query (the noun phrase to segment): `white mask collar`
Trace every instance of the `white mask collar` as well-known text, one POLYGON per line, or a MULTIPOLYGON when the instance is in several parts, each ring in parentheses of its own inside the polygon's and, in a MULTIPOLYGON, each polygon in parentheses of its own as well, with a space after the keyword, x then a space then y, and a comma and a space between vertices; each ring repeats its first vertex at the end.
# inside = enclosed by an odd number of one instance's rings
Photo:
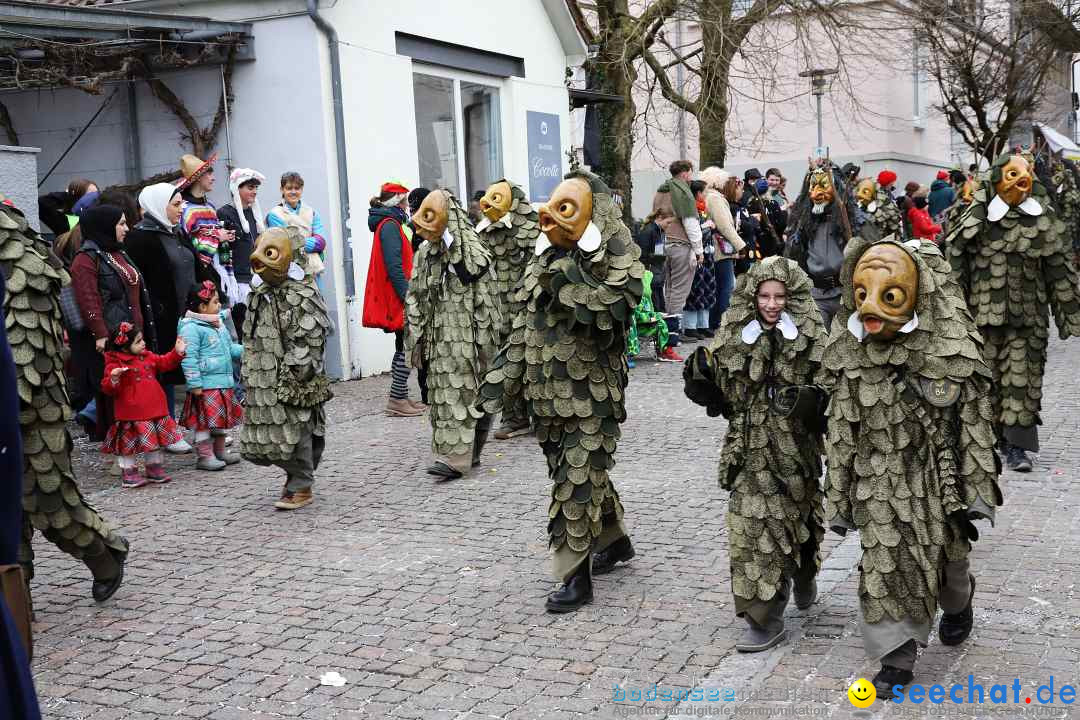
MULTIPOLYGON (((785 310, 781 314, 776 326, 784 338, 788 340, 793 340, 798 337, 799 333, 798 328, 793 319, 785 310)), ((764 332, 764 328, 758 319, 753 319, 745 326, 741 332, 741 338, 744 343, 750 345, 754 344, 757 340, 764 332)))
MULTIPOLYGON (((857 313, 853 312, 849 317, 847 324, 848 331, 861 343, 866 338, 867 333, 857 313)), ((913 318, 898 330, 899 333, 906 334, 913 332, 918 327, 919 323, 917 313, 913 313, 913 318)))

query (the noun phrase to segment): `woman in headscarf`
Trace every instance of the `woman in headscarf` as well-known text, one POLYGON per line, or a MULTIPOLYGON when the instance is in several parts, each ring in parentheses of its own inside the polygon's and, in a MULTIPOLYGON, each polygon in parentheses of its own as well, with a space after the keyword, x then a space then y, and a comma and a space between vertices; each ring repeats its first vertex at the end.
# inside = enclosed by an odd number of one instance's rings
MULTIPOLYGON (((148 350, 158 354, 167 354, 175 343, 179 319, 184 316, 189 291, 196 283, 196 260, 194 252, 180 240, 176 228, 180 218, 182 199, 179 188, 166 182, 145 187, 139 195, 139 204, 143 212, 143 218, 128 234, 124 243, 126 251, 143 277, 151 301, 152 315, 157 333, 157 342, 153 345, 148 344, 148 350)), ((185 383, 182 371, 174 370, 160 376, 165 393, 170 415, 175 418, 174 385, 185 383)))
MULTIPOLYGON (((83 243, 71 266, 72 282, 86 329, 70 335, 75 367, 79 368, 80 382, 89 382, 91 387, 99 388, 104 370, 104 347, 110 332, 123 321, 129 322, 144 335, 148 344, 156 347, 156 330, 149 298, 141 273, 123 249, 128 227, 122 209, 112 205, 99 205, 83 211, 80 221, 83 243)), ((98 391, 97 396, 97 411, 96 424, 90 439, 101 441, 112 422, 111 402, 98 391)))

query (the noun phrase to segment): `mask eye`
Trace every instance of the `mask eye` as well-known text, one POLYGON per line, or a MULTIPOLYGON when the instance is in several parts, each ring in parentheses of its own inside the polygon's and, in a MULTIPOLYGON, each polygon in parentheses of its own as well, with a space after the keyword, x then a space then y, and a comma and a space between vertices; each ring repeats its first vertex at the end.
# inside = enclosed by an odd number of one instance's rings
POLYGON ((860 287, 855 290, 855 298, 857 303, 861 304, 866 300, 867 296, 867 292, 864 288, 860 287))
POLYGON ((278 250, 272 247, 266 249, 264 255, 270 260, 276 260, 279 255, 278 250))
POLYGON ((571 201, 563 201, 557 208, 559 214, 565 218, 573 216, 577 208, 571 201))
POLYGON ((889 288, 883 295, 883 299, 887 305, 896 307, 902 305, 906 299, 906 294, 901 288, 889 288))

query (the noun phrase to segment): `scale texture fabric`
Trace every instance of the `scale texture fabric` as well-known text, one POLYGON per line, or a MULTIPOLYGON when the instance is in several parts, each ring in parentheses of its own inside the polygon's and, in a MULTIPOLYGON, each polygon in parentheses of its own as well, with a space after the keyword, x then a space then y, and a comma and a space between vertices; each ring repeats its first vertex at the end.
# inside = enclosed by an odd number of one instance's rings
POLYGON ((986 341, 986 359, 992 369, 996 386, 997 419, 1002 426, 1030 427, 1041 424, 1042 381, 1049 334, 1049 315, 1053 313, 1061 339, 1080 334, 1080 297, 1077 290, 1077 274, 1071 262, 1071 238, 1041 182, 1035 179, 1031 196, 1041 204, 1044 212, 1037 216, 1027 215, 1013 206, 1001 220, 991 223, 986 212, 995 192, 989 174, 984 176, 969 208, 950 231, 946 242, 954 277, 963 292, 974 319, 986 341))
POLYGON ((890 341, 858 340, 846 327, 854 308, 852 278, 855 265, 870 243, 860 242, 849 248, 843 271, 843 306, 836 317, 823 360, 832 392, 829 414, 826 522, 829 526, 858 529, 863 550, 859 590, 863 619, 868 623, 909 620, 928 626, 936 613, 941 571, 946 562, 965 559, 975 535, 972 519, 990 518, 1003 500, 997 482, 1001 464, 994 450, 992 375, 982 357, 980 339, 958 288, 948 274, 948 264, 932 242, 902 244, 918 268, 917 328, 890 341))
POLYGON ((548 465, 552 486, 548 528, 550 548, 558 550, 565 545, 575 552, 589 552, 604 526, 602 517, 622 519, 623 509, 609 475, 620 434, 620 425, 625 419, 625 390, 628 378, 626 354, 628 327, 642 294, 644 266, 638 261, 640 251, 623 222, 607 187, 594 175, 581 171, 567 175, 587 180, 593 193, 593 223, 601 231, 601 245, 593 252, 548 247, 529 267, 522 286, 527 298, 526 312, 514 318, 510 340, 495 360, 481 390, 481 405, 489 414, 501 410, 504 396, 522 392, 548 465))
POLYGON ((16 366, 24 458, 23 503, 23 545, 20 551, 20 563, 32 564, 32 528, 36 528, 63 551, 79 559, 98 556, 110 548, 126 554, 127 544, 81 495, 71 464, 72 441, 65 424, 71 416, 63 366, 64 342, 59 297, 62 287, 70 283, 69 275, 47 245, 16 209, 0 204, 0 270, 5 277, 8 292, 3 300, 5 326, 16 366))
POLYGON ((877 228, 882 238, 893 235, 898 239, 903 238, 903 219, 899 208, 895 201, 879 188, 875 199, 876 207, 873 213, 868 213, 868 219, 877 228))
POLYGON ((325 403, 306 406, 284 402, 279 393, 279 386, 310 387, 313 393, 327 394, 329 380, 324 373, 324 352, 331 325, 326 304, 308 274, 303 280, 287 279, 280 285, 261 284, 249 293, 243 331, 244 347, 241 372, 246 386, 243 424, 239 433, 241 455, 255 464, 273 464, 292 459, 298 443, 309 434, 325 435, 325 403))
POLYGON ((1066 244, 1071 244, 1074 252, 1080 252, 1080 172, 1074 162, 1060 159, 1055 162, 1053 169, 1052 181, 1056 184, 1060 207, 1060 214, 1067 230, 1066 244))
POLYGON ((491 361, 497 352, 500 321, 499 300, 492 268, 492 254, 480 239, 457 199, 449 195, 447 230, 453 239, 449 249, 442 239, 422 244, 417 253, 406 299, 406 325, 405 346, 407 357, 413 358, 417 346, 426 365, 430 420, 433 430, 432 445, 435 455, 457 456, 472 453, 476 422, 483 414, 474 407, 478 388, 491 361), (464 279, 458 275, 458 267, 468 276, 464 279))
POLYGON ((795 576, 805 562, 812 563, 814 575, 820 566, 819 546, 824 536, 822 495, 818 482, 822 472, 823 443, 821 434, 809 431, 800 417, 782 417, 771 410, 770 391, 790 385, 820 385, 821 364, 827 333, 810 291, 813 283, 795 261, 773 256, 755 265, 737 281, 730 305, 708 353, 708 364, 726 403, 724 411, 728 424, 719 466, 719 486, 731 492, 727 516, 733 594, 737 613, 745 613, 754 602, 770 602, 786 580, 795 576), (786 311, 800 331, 793 340, 786 340, 777 329, 764 331, 751 345, 743 342, 742 330, 757 318, 756 289, 766 280, 777 280, 787 287, 786 311))

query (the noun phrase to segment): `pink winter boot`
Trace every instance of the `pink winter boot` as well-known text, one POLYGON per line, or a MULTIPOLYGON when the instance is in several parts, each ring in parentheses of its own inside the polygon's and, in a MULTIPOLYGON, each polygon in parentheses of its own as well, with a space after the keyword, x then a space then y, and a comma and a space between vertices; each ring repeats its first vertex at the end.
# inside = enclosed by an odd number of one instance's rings
POLYGON ((207 439, 197 442, 196 448, 198 457, 197 464, 198 469, 213 471, 218 471, 222 470, 226 467, 226 463, 215 456, 211 441, 207 439))

